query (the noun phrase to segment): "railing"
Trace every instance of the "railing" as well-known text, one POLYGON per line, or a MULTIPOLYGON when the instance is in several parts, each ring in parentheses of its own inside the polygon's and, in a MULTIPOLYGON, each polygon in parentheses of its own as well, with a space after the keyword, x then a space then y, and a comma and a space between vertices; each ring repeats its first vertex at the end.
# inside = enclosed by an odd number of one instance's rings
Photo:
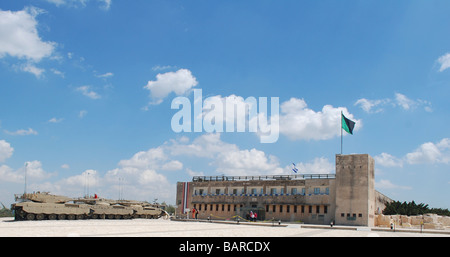
POLYGON ((242 181, 265 180, 293 180, 316 179, 335 179, 335 174, 300 174, 296 175, 272 175, 250 176, 194 176, 192 180, 194 182, 198 182, 219 181, 242 181))

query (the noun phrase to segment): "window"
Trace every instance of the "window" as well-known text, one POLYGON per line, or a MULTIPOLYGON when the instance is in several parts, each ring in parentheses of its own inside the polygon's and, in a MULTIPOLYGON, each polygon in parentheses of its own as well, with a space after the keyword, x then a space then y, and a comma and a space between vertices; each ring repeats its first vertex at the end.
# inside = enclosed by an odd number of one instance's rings
POLYGON ((292 196, 293 195, 297 194, 297 188, 292 188, 291 191, 292 196))
POLYGON ((221 190, 220 189, 216 189, 215 191, 217 196, 218 195, 219 195, 221 190))
POLYGON ((237 189, 233 189, 233 194, 236 195, 237 195, 237 189))
POLYGON ((314 194, 317 194, 315 195, 320 194, 320 188, 314 188, 314 194))
POLYGON ((255 188, 251 189, 251 194, 257 194, 257 190, 258 189, 255 188))
POLYGON ((328 196, 329 194, 329 186, 328 188, 327 186, 325 194, 326 193, 328 196))
POLYGON ((320 206, 316 206, 316 213, 320 213, 320 206))
POLYGON ((283 212, 283 205, 280 205, 280 213, 283 212))
POLYGON ((306 193, 306 189, 304 188, 303 187, 301 192, 303 192, 300 194, 305 195, 306 193))
POLYGON ((309 213, 312 213, 312 206, 310 204, 309 209, 309 213))
POLYGON ((294 205, 294 213, 297 213, 297 205, 294 205))
POLYGON ((274 204, 272 210, 274 212, 276 212, 276 206, 274 204))
POLYGON ((281 188, 280 192, 281 191, 280 193, 283 195, 284 193, 284 188, 281 188))
POLYGON ((306 207, 302 205, 301 208, 301 213, 305 213, 305 208, 303 207, 306 207))
POLYGON ((358 217, 362 217, 362 214, 360 213, 359 212, 358 217))
POLYGON ((290 205, 287 205, 286 212, 289 213, 290 211, 290 205))
POLYGON ((275 188, 271 188, 271 193, 272 195, 277 194, 277 189, 275 188))
POLYGON ((327 206, 324 206, 324 213, 327 214, 327 206))
POLYGON ((204 194, 204 190, 203 189, 199 189, 199 194, 202 195, 204 194))

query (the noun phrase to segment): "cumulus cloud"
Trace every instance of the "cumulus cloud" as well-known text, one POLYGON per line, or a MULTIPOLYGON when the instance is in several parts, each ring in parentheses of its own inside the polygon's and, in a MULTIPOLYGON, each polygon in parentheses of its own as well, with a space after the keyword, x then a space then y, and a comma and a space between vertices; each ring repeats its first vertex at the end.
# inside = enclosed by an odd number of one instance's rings
POLYGON ((43 10, 33 7, 28 7, 23 10, 14 12, 15 11, 6 11, 0 10, 0 58, 6 55, 38 62, 43 58, 51 56, 57 43, 43 41, 38 34, 37 27, 38 23, 36 19, 37 15, 43 12, 43 10))
POLYGON ((403 160, 400 159, 395 157, 390 154, 384 152, 379 155, 375 156, 374 157, 376 164, 376 165, 380 165, 386 167, 403 167, 403 160))
POLYGON ((446 164, 450 164, 450 138, 444 138, 436 143, 428 142, 421 144, 418 148, 411 152, 406 154, 403 158, 398 158, 390 154, 386 153, 382 153, 374 157, 377 165, 388 167, 403 167, 404 163, 411 164, 411 165, 418 164, 440 164, 438 163, 446 164))
POLYGON ((152 100, 150 103, 153 104, 160 104, 169 94, 173 92, 177 95, 182 95, 190 91, 194 87, 198 84, 197 80, 192 74, 190 70, 186 69, 179 69, 178 71, 174 72, 161 73, 157 74, 155 81, 148 81, 147 85, 143 87, 150 91, 150 96, 152 100))
POLYGON ((447 164, 450 163, 450 138, 445 138, 440 141, 436 143, 428 142, 424 143, 413 152, 406 154, 406 160, 409 164, 432 163, 443 163, 447 164))
POLYGON ((0 162, 4 162, 4 161, 12 156, 14 149, 15 148, 11 147, 10 143, 9 143, 4 140, 0 140, 0 162))
POLYGON ((356 122, 355 131, 359 130, 362 126, 362 121, 357 119, 344 107, 338 107, 336 108, 330 105, 325 105, 321 111, 315 111, 307 107, 306 100, 294 98, 289 99, 291 100, 281 103, 281 113, 279 119, 280 128, 280 133, 285 135, 292 140, 326 140, 340 135, 341 117, 341 110, 346 117, 356 122))
MULTIPOLYGON (((298 169, 298 173, 303 174, 330 174, 335 173, 335 167, 334 163, 331 163, 327 158, 323 157, 318 157, 320 158, 316 158, 310 162, 303 163, 303 162, 296 163, 296 168, 298 169)), ((292 173, 292 167, 290 166, 286 166, 285 168, 285 172, 292 173)))

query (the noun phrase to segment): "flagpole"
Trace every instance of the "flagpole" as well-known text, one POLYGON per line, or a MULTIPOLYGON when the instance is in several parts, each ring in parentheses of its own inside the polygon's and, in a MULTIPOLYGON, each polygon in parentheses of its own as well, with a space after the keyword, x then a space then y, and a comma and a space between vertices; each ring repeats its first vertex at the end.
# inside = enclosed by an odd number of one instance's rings
POLYGON ((343 131, 341 130, 343 130, 342 126, 343 128, 342 124, 343 126, 342 121, 342 117, 343 113, 341 110, 341 129, 340 127, 341 131, 341 156, 343 153, 343 131))

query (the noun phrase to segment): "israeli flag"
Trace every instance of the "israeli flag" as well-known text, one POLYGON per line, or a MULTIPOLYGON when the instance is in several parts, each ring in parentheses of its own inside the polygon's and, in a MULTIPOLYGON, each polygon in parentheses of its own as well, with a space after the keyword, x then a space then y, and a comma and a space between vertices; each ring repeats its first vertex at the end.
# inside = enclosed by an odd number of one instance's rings
POLYGON ((294 173, 297 173, 298 172, 298 168, 297 170, 295 163, 291 163, 293 164, 293 168, 292 169, 294 173))

